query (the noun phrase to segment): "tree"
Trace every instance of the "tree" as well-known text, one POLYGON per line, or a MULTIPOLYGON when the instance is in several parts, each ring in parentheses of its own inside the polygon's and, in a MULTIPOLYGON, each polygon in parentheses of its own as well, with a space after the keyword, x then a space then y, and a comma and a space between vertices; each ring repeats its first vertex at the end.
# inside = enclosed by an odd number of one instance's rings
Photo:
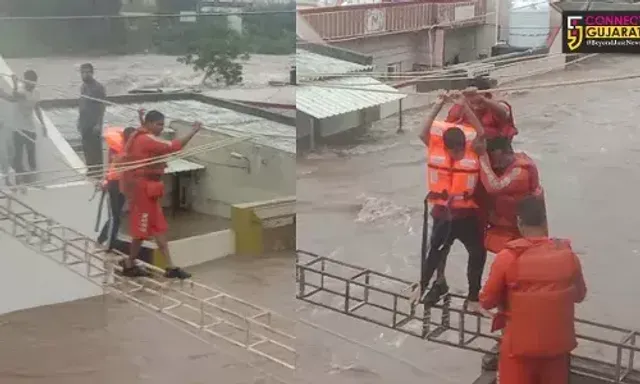
POLYGON ((213 79, 217 84, 224 82, 226 86, 237 84, 243 81, 242 73, 243 67, 239 61, 245 61, 249 58, 246 41, 238 32, 229 28, 227 23, 218 18, 217 22, 210 24, 199 23, 191 34, 194 38, 189 40, 187 47, 187 53, 176 60, 182 63, 192 66, 195 71, 204 71, 203 83, 213 79))

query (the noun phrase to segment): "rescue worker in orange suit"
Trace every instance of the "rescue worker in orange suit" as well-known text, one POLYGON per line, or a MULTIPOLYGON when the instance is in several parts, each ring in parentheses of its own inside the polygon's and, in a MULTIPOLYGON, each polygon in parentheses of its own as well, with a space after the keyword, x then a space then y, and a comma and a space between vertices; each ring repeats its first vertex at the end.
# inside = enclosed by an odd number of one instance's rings
MULTIPOLYGON (((485 246, 488 251, 496 254, 506 247, 507 243, 521 237, 517 224, 517 205, 520 200, 529 195, 537 196, 544 200, 543 190, 540 184, 538 170, 533 160, 523 153, 514 153, 509 139, 504 136, 487 140, 487 153, 480 157, 481 170, 480 175, 482 184, 486 192, 487 228, 485 234, 485 246)), ((497 370, 498 357, 493 354, 488 354, 483 357, 483 370, 497 370)), ((493 351, 499 353, 498 344, 493 351)))
POLYGON ((579 259, 572 249, 568 240, 548 238, 544 200, 534 196, 530 196, 521 200, 518 206, 518 224, 522 238, 509 242, 503 250, 498 253, 492 265, 489 276, 480 296, 481 306, 486 310, 498 308, 498 312, 494 317, 492 330, 504 329, 498 368, 498 384, 567 384, 569 380, 569 359, 571 351, 577 346, 574 319, 575 304, 583 301, 586 295, 586 288, 579 259))
POLYGON ((544 194, 541 186, 537 167, 531 158, 524 153, 514 153, 508 138, 504 137, 500 137, 487 140, 487 153, 480 157, 480 177, 482 184, 488 195, 488 227, 485 237, 485 245, 488 251, 496 254, 502 250, 508 242, 521 237, 517 224, 517 204, 523 198, 530 195, 539 196, 544 202, 544 194))
POLYGON ((123 130, 116 128, 106 129, 104 135, 108 145, 108 156, 109 168, 102 183, 102 188, 108 193, 109 201, 110 217, 104 225, 99 235, 97 240, 99 244, 103 244, 107 241, 107 249, 111 250, 117 237, 119 230, 121 217, 123 208, 126 201, 125 197, 120 190, 120 173, 116 168, 119 158, 123 153, 126 142, 135 130, 133 127, 128 127, 123 130))
POLYGON ((433 304, 449 290, 444 277, 444 260, 451 246, 456 239, 462 242, 469 255, 467 275, 469 286, 467 301, 467 308, 472 311, 479 310, 478 298, 486 256, 484 244, 482 224, 478 216, 478 205, 473 196, 479 179, 479 169, 478 152, 483 153, 484 135, 482 126, 464 97, 458 91, 448 95, 441 94, 428 118, 424 129, 420 136, 427 147, 427 177, 429 190, 426 201, 434 206, 431 212, 433 223, 429 243, 429 250, 423 254, 420 283, 413 295, 422 296, 430 282, 435 271, 440 270, 433 286, 424 296, 424 303, 433 304), (471 124, 434 124, 435 118, 447 100, 454 100, 465 113, 471 124))
MULTIPOLYGON (((519 132, 516 128, 512 112, 512 107, 505 100, 495 100, 490 92, 482 92, 490 89, 491 85, 488 79, 482 78, 475 78, 473 84, 476 86, 469 88, 463 92, 475 114, 483 125, 485 130, 485 135, 487 139, 498 137, 507 137, 510 141, 519 132)), ((454 123, 471 124, 463 109, 458 105, 453 105, 449 110, 445 122, 454 123)))
MULTIPOLYGON (((131 239, 130 257, 125 261, 123 275, 130 277, 150 276, 149 272, 134 263, 138 257, 143 240, 154 237, 158 247, 165 257, 169 266, 165 269, 165 277, 170 278, 186 279, 192 277, 189 273, 180 268, 173 265, 168 246, 166 234, 168 227, 161 205, 161 199, 164 193, 164 185, 162 179, 166 166, 163 162, 146 165, 135 169, 123 172, 121 187, 129 203, 129 227, 131 239)), ((145 161, 152 161, 157 157, 180 151, 195 135, 203 126, 199 123, 195 123, 192 131, 183 138, 170 141, 164 140, 158 137, 164 129, 165 117, 161 112, 153 110, 145 114, 143 125, 133 133, 125 146, 125 162, 145 161)))

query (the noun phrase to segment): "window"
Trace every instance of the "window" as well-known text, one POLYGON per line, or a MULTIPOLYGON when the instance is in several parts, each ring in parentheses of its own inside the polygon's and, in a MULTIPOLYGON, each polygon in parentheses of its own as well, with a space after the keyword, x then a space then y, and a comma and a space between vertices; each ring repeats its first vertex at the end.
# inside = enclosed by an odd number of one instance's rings
POLYGON ((399 62, 395 63, 391 63, 387 65, 387 74, 388 74, 390 79, 392 79, 396 77, 392 76, 401 72, 401 63, 399 62))

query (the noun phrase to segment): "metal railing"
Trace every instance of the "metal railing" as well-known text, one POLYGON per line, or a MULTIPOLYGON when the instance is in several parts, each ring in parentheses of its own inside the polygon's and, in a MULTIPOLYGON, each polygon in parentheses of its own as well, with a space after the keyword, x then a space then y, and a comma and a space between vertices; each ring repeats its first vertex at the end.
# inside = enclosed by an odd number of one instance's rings
MULTIPOLYGON (((292 334, 295 325, 293 321, 244 300, 192 280, 180 281, 170 280, 159 277, 129 279, 113 273, 122 270, 118 263, 126 256, 116 251, 107 252, 99 247, 92 239, 38 212, 10 194, 0 190, 0 230, 23 243, 27 247, 53 260, 93 283, 102 287, 105 293, 114 293, 183 325, 188 331, 228 342, 289 370, 295 370, 296 352, 293 345, 295 338, 292 334)), ((161 274, 162 271, 150 265, 145 266, 161 274)))
MULTIPOLYGON (((425 305, 411 306, 409 292, 412 282, 334 259, 303 251, 297 251, 296 264, 297 299, 384 327, 429 341, 467 350, 494 355, 498 335, 490 333, 490 320, 464 310, 465 297, 453 294, 446 295, 440 304, 430 307, 425 305)), ((580 344, 571 358, 571 368, 574 373, 614 383, 640 383, 640 371, 634 369, 635 355, 640 349, 637 344, 638 332, 609 325, 577 319, 576 324, 580 344)))

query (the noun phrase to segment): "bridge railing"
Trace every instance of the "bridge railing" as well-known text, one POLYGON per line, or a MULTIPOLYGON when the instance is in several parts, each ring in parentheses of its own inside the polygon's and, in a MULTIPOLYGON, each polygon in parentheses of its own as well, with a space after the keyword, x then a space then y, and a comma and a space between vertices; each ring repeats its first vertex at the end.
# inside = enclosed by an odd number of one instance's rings
MULTIPOLYGON (((297 299, 374 324, 429 341, 457 348, 493 355, 499 334, 490 332, 490 320, 464 310, 464 296, 449 294, 444 297, 441 304, 429 307, 424 305, 411 306, 408 290, 413 283, 389 275, 327 257, 320 256, 304 251, 298 251, 296 261, 297 299)), ((586 320, 576 319, 579 344, 571 359, 572 372, 611 383, 640 383, 640 371, 634 368, 640 347, 637 343, 638 335, 636 331, 586 320)))
POLYGON ((385 3, 357 5, 342 7, 327 7, 304 9, 298 11, 308 23, 325 41, 337 41, 364 37, 372 35, 382 35, 427 29, 435 25, 446 27, 454 27, 485 24, 486 0, 461 1, 453 0, 434 0, 429 2, 419 1, 396 3, 385 3))

